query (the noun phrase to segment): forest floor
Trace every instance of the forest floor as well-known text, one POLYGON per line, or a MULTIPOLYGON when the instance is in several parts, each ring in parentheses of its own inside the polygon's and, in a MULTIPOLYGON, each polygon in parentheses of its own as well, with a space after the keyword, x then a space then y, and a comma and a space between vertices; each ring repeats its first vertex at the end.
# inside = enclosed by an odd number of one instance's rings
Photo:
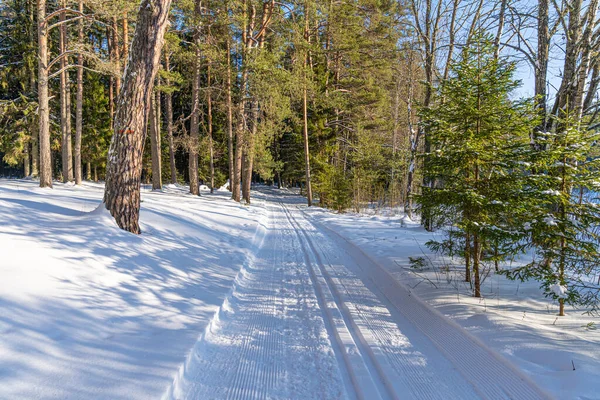
POLYGON ((168 186, 161 192, 142 191, 141 236, 121 232, 100 204, 103 185, 87 183, 80 187, 55 183, 55 189, 39 189, 34 181, 0 179, 0 399, 171 399, 246 398, 471 399, 600 398, 600 333, 585 324, 600 321, 570 309, 569 316, 556 320, 556 306, 541 297, 536 284, 517 284, 492 273, 486 278, 484 300, 470 298, 468 284, 460 283, 460 268, 427 252, 424 243, 433 237, 416 225, 399 223, 401 218, 335 214, 319 208, 305 208, 303 199, 286 191, 257 186, 252 206, 242 206, 230 200, 227 191, 195 197, 186 194, 186 187, 168 186), (427 267, 417 272, 408 266, 408 256, 430 259, 427 267))

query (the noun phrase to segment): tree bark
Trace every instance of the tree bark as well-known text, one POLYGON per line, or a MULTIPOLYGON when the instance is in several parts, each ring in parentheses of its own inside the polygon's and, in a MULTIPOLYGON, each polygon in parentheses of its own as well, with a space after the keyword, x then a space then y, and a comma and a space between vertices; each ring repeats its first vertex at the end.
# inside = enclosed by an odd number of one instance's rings
MULTIPOLYGON (((81 145, 82 139, 82 122, 83 100, 83 56, 80 52, 78 56, 77 81, 76 106, 76 127, 75 136, 74 159, 75 185, 80 185, 82 182, 81 145)), ((78 36, 80 44, 81 45, 84 39, 83 20, 79 20, 78 36)), ((83 13, 83 1, 79 0, 78 4, 80 13, 83 13)))
POLYGON ((531 144, 534 149, 538 149, 538 144, 537 133, 546 130, 547 120, 547 105, 546 107, 547 96, 546 92, 550 37, 549 32, 549 0, 539 0, 538 5, 537 48, 536 67, 534 71, 535 82, 534 86, 535 94, 535 103, 538 114, 541 120, 540 125, 532 131, 531 144))
POLYGON ((92 165, 91 167, 91 162, 87 162, 86 167, 86 178, 88 181, 91 180, 92 175, 91 173, 92 165))
POLYGON ((40 168, 40 187, 52 187, 52 174, 49 119, 48 73, 48 24, 45 20, 46 12, 46 0, 38 0, 37 6, 38 20, 38 96, 39 134, 40 168))
POLYGON ((30 160, 29 145, 27 142, 24 147, 23 154, 24 178, 30 176, 30 160))
MULTIPOLYGON (((195 49, 194 68, 192 91, 192 112, 190 126, 189 157, 189 168, 190 194, 199 195, 198 160, 199 132, 199 120, 200 108, 199 104, 200 98, 200 66, 201 62, 200 35, 200 23, 198 22, 194 36, 195 49)), ((196 18, 201 18, 201 1, 196 2, 196 18)))
POLYGON ((113 15, 112 20, 113 49, 114 57, 114 61, 116 65, 117 69, 117 75, 115 78, 115 96, 118 97, 120 91, 121 85, 121 75, 120 56, 120 52, 118 32, 118 26, 117 17, 113 15))
POLYGON ((160 96, 158 92, 153 92, 151 101, 149 117, 150 123, 151 147, 152 175, 152 190, 161 190, 162 188, 161 153, 160 121, 159 103, 160 101, 160 96))
MULTIPOLYGON (((62 166, 63 182, 69 182, 73 180, 73 175, 71 147, 71 126, 70 121, 71 117, 70 108, 69 81, 68 73, 66 69, 68 62, 68 57, 63 56, 67 49, 67 39, 66 22, 59 27, 59 37, 60 67, 62 71, 60 74, 60 105, 62 144, 61 142, 62 158, 62 166)), ((60 21, 64 22, 66 18, 66 14, 64 11, 60 13, 60 21)), ((60 8, 65 8, 66 4, 65 0, 60 1, 60 8)))
MULTIPOLYGON (((171 184, 177 184, 177 174, 175 160, 175 152, 173 134, 173 118, 172 95, 168 90, 165 94, 166 120, 167 126, 167 133, 169 148, 170 174, 171 172, 171 184)), ((170 55, 167 51, 165 54, 165 69, 168 73, 170 70, 170 55)), ((166 85, 170 87, 170 81, 167 77, 166 81, 166 85)))
POLYGON ((232 97, 231 68, 230 39, 229 32, 226 41, 227 41, 226 48, 226 57, 227 79, 227 113, 228 135, 228 149, 229 171, 229 188, 233 194, 234 174, 234 151, 233 120, 232 97))
POLYGON ((214 177, 215 173, 214 164, 214 158, 213 135, 212 108, 211 78, 211 73, 210 62, 207 66, 207 83, 208 87, 207 94, 207 103, 208 133, 209 144, 210 160, 210 192, 213 193, 214 191, 214 177))
MULTIPOLYGON (((238 120, 236 132, 236 144, 235 155, 234 176, 234 180, 232 186, 232 199, 238 202, 241 200, 240 193, 240 183, 242 176, 242 157, 245 145, 245 132, 246 128, 245 117, 245 105, 246 101, 244 92, 242 91, 238 112, 238 120)), ((247 83, 247 72, 242 70, 242 75, 241 88, 245 87, 247 83)))
POLYGON ((161 49, 167 24, 171 0, 142 0, 141 2, 128 65, 125 72, 122 90, 118 98, 113 135, 108 155, 104 201, 106 207, 115 219, 119 227, 130 232, 139 234, 140 184, 144 138, 146 130, 148 111, 155 77, 159 67, 161 49))
POLYGON ((311 180, 310 161, 308 129, 307 102, 307 93, 306 82, 303 91, 303 128, 304 144, 305 166, 306 188, 307 204, 309 207, 312 206, 312 191, 311 180))
MULTIPOLYGON (((114 95, 114 78, 111 73, 109 77, 109 110, 111 127, 114 129, 115 108, 114 95)), ((114 53, 113 46, 114 46, 112 38, 113 38, 111 28, 107 26, 106 30, 107 44, 107 49, 109 57, 109 61, 114 61, 114 53)))
POLYGON ((255 139, 257 134, 258 112, 258 104, 255 100, 251 102, 252 112, 252 128, 245 143, 244 154, 245 159, 243 165, 244 165, 242 181, 242 196, 246 203, 250 205, 251 199, 251 189, 253 166, 254 155, 255 139))
POLYGON ((37 127, 32 129, 31 157, 31 176, 36 178, 39 174, 39 133, 37 127))
MULTIPOLYGON (((305 167, 306 191, 307 203, 308 207, 312 206, 312 189, 311 182, 310 159, 309 139, 308 132, 308 118, 307 103, 308 99, 307 78, 307 66, 310 55, 310 50, 307 49, 304 55, 303 66, 303 135, 304 145, 305 167)), ((309 9, 307 0, 304 4, 304 10, 305 14, 304 38, 306 41, 308 46, 310 45, 309 24, 309 9)))

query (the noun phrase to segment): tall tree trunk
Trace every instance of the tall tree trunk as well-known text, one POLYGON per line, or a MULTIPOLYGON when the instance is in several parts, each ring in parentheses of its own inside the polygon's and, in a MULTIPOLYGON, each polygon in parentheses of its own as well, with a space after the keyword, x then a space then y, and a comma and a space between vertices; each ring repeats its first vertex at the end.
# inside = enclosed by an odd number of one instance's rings
POLYGON ((471 282, 471 263, 470 265, 471 257, 471 237, 468 231, 466 232, 465 233, 465 247, 464 251, 465 267, 465 282, 471 282))
POLYGON ((408 73, 407 104, 407 118, 409 133, 409 142, 410 147, 409 152, 409 162, 406 187, 406 191, 404 209, 406 215, 412 219, 413 199, 413 188, 417 154, 420 130, 414 128, 413 119, 413 110, 412 108, 414 93, 413 87, 414 83, 412 78, 413 70, 413 53, 411 48, 408 59, 408 73))
POLYGON ((472 251, 473 263, 474 285, 474 297, 481 297, 481 291, 480 268, 480 239, 478 234, 473 234, 473 246, 472 251))
POLYGON ((248 205, 251 201, 251 189, 253 166, 254 155, 255 139, 257 134, 258 112, 258 104, 256 100, 251 101, 252 112, 252 128, 245 143, 244 156, 245 159, 243 164, 242 191, 243 198, 248 205))
MULTIPOLYGON (((311 182, 310 159, 309 139, 308 132, 308 116, 307 103, 308 99, 307 78, 307 66, 310 55, 310 49, 305 51, 303 63, 303 133, 304 145, 305 167, 306 191, 307 203, 308 207, 312 206, 312 189, 311 182)), ((309 24, 309 12, 308 1, 304 2, 304 9, 305 14, 304 38, 309 46, 310 45, 309 24)))
MULTIPOLYGON (((244 92, 242 91, 238 112, 238 120, 236 132, 236 147, 235 152, 234 175, 234 180, 232 186, 232 198, 238 202, 241 200, 240 193, 240 183, 242 176, 242 157, 245 145, 245 132, 246 128, 245 115, 245 105, 246 101, 244 92)), ((241 87, 244 88, 247 83, 247 71, 242 71, 242 78, 241 87)))
POLYGON ((229 31, 226 40, 226 48, 227 88, 227 113, 228 135, 228 146, 229 176, 229 188, 233 193, 234 189, 234 151, 233 120, 232 90, 231 73, 230 35, 229 31))
POLYGON ((114 57, 114 61, 116 65, 117 69, 117 74, 115 78, 115 96, 118 97, 120 91, 121 85, 121 77, 120 54, 119 39, 118 30, 118 26, 117 17, 113 15, 112 19, 113 51, 114 57))
POLYGON ((30 160, 29 143, 26 143, 24 147, 23 154, 24 177, 26 177, 30 176, 30 160))
MULTIPOLYGON (((77 81, 76 106, 76 127, 75 136, 74 159, 75 184, 79 186, 82 182, 81 145, 82 143, 82 122, 83 100, 83 56, 80 52, 78 56, 77 81)), ((83 20, 79 20, 78 36, 80 45, 83 43, 84 37, 83 20)), ((83 1, 79 0, 78 5, 80 13, 83 13, 83 1)))
POLYGON ((92 175, 91 174, 91 168, 92 170, 91 162, 88 161, 86 165, 86 178, 88 181, 91 180, 92 175))
POLYGON ((309 207, 312 206, 312 191, 311 180, 310 161, 308 129, 307 101, 307 93, 306 82, 303 91, 303 130, 304 144, 305 166, 306 188, 307 204, 309 207))
POLYGON ((40 187, 52 187, 52 172, 51 157, 49 115, 48 75, 48 25, 45 19, 46 15, 46 0, 38 0, 37 4, 38 24, 38 101, 39 129, 40 187))
POLYGON ((498 19, 498 26, 497 31, 494 42, 494 57, 496 60, 499 58, 500 50, 500 42, 502 37, 504 26, 505 16, 507 4, 508 0, 501 0, 501 6, 500 11, 498 19))
POLYGON ((31 176, 36 178, 39 174, 39 136, 38 127, 33 126, 32 129, 31 157, 31 176))
MULTIPOLYGON (((111 127, 114 129, 115 108, 115 104, 114 97, 115 97, 114 90, 114 76, 111 74, 109 77, 109 111, 111 127)), ((113 36, 111 28, 108 25, 106 29, 107 44, 107 48, 109 57, 109 61, 114 62, 114 49, 113 36)))
POLYGON ((538 0, 538 15, 537 38, 537 48, 536 67, 534 71, 535 81, 534 88, 536 109, 541 120, 540 124, 536 129, 532 130, 531 137, 531 146, 535 149, 539 148, 538 144, 537 133, 545 131, 547 124, 547 117, 546 104, 547 98, 546 89, 550 38, 549 31, 549 0, 538 0))
POLYGON ((123 32, 123 65, 127 65, 128 61, 129 51, 129 31, 128 16, 126 11, 123 16, 123 22, 122 26, 123 32))
MULTIPOLYGON (((195 51, 193 80, 192 91, 192 110, 190 130, 189 153, 189 168, 190 194, 199 195, 198 160, 199 133, 200 97, 200 67, 201 61, 200 22, 197 22, 198 25, 194 34, 195 51)), ((199 0, 196 4, 196 18, 201 19, 201 4, 199 0)))
POLYGON ((160 116, 159 107, 160 97, 159 93, 155 91, 152 95, 152 100, 151 100, 149 117, 150 123, 151 147, 152 175, 152 190, 162 190, 161 151, 160 122, 160 116))
MULTIPOLYGON (((69 182, 73 180, 73 172, 72 165, 70 119, 71 119, 70 106, 70 102, 69 79, 67 70, 68 58, 64 55, 67 50, 67 39, 66 22, 59 27, 59 33, 60 69, 61 67, 60 80, 61 131, 62 137, 61 149, 62 151, 62 166, 63 182, 69 182)), ((64 11, 60 13, 60 21, 64 22, 66 18, 66 14, 64 11)), ((66 8, 66 4, 65 0, 61 0, 60 5, 61 8, 66 8)))
POLYGON ((148 111, 155 77, 159 67, 161 49, 167 24, 171 0, 142 0, 140 6, 128 65, 125 72, 122 89, 119 98, 114 127, 114 131, 108 155, 104 202, 106 207, 115 219, 119 227, 133 233, 139 233, 140 184, 144 138, 146 128, 148 111))
MULTIPOLYGON (((165 94, 166 120, 167 126, 167 133, 169 149, 170 172, 171 174, 171 184, 177 184, 177 174, 175 160, 175 152, 173 134, 173 118, 172 95, 168 90, 165 94)), ((165 52, 165 69, 168 73, 170 70, 170 56, 169 52, 165 52)), ((170 81, 167 77, 166 82, 167 87, 170 86, 170 81)))
POLYGON ((207 82, 208 86, 207 97, 207 101, 208 135, 209 142, 210 160, 210 192, 213 193, 214 191, 214 176, 215 172, 214 165, 214 158, 213 135, 212 110, 211 75, 211 69, 210 62, 207 66, 207 82))

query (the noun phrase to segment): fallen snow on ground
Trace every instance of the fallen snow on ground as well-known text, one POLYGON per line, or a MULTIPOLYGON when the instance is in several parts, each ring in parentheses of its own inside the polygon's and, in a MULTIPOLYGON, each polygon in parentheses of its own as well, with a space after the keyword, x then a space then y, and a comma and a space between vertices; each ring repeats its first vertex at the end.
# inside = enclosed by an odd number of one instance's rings
POLYGON ((0 180, 0 360, 0 399, 143 399, 158 398, 171 383, 176 372, 231 288, 234 278, 249 255, 256 251, 255 239, 265 210, 260 201, 250 209, 228 200, 227 194, 207 195, 199 198, 186 194, 187 188, 174 185, 166 186, 162 192, 142 191, 141 228, 144 234, 137 236, 120 230, 103 207, 99 207, 104 192, 101 184, 86 183, 81 187, 54 183, 54 189, 40 189, 34 181, 0 180))
POLYGON ((556 305, 543 299, 535 283, 519 284, 492 274, 484 281, 484 300, 473 299, 454 265, 427 252, 424 243, 433 237, 407 218, 337 214, 303 206, 304 199, 289 191, 256 186, 252 206, 242 206, 230 200, 227 190, 192 197, 185 186, 168 185, 156 193, 143 186, 140 236, 120 231, 101 204, 102 184, 86 183, 81 187, 56 183, 54 189, 38 189, 36 181, 0 180, 0 378, 0 399, 265 399, 423 399, 537 399, 549 397, 576 399, 600 399, 600 332, 582 327, 589 322, 600 322, 570 309, 568 317, 557 319, 556 305), (407 258, 411 257, 426 257, 432 262, 422 271, 411 270, 407 258))
POLYGON ((589 329, 600 325, 600 318, 584 315, 582 310, 567 309, 568 316, 557 318, 558 306, 556 302, 544 298, 537 282, 517 283, 491 272, 483 284, 483 299, 472 298, 470 285, 464 282, 464 273, 459 260, 452 262, 432 254, 424 244, 429 240, 439 238, 439 234, 431 234, 416 224, 411 224, 399 217, 369 216, 336 214, 317 207, 303 208, 306 213, 327 226, 359 247, 413 293, 459 324, 523 371, 540 386, 557 398, 566 399, 600 399, 600 329, 589 329), (410 267, 409 257, 424 257, 429 267, 420 271, 410 267))

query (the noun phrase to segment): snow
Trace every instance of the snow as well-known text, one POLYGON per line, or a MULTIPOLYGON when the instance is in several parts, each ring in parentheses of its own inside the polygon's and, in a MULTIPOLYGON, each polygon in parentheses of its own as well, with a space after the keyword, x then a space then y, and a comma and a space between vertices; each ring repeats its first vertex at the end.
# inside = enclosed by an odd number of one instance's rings
POLYGON ((410 292, 465 329, 488 347, 517 367, 533 381, 555 398, 588 400, 600 398, 600 330, 588 328, 600 324, 600 318, 587 315, 584 311, 566 307, 567 317, 558 317, 558 302, 544 297, 538 283, 534 281, 524 283, 511 281, 502 276, 491 272, 482 285, 483 299, 472 298, 470 285, 464 281, 464 269, 459 260, 452 260, 432 254, 424 244, 431 239, 440 240, 440 233, 430 233, 418 226, 400 226, 398 219, 394 218, 334 214, 315 206, 305 210, 312 218, 327 226, 361 249, 407 288, 410 292), (410 266, 409 257, 423 257, 428 266, 425 270, 416 270, 410 266))
POLYGON ((119 230, 107 211, 99 205, 103 194, 102 185, 90 183, 78 188, 54 182, 54 189, 39 189, 36 182, 0 180, 0 282, 0 399, 146 399, 159 397, 171 383, 175 372, 184 362, 189 351, 226 296, 241 265, 255 249, 252 240, 258 229, 262 208, 258 206, 248 209, 228 201, 225 195, 196 197, 186 194, 187 189, 169 189, 170 193, 143 191, 142 197, 141 227, 143 234, 138 236, 119 230))
POLYGON ((566 286, 556 283, 550 286, 550 291, 551 291, 559 298, 567 298, 567 294, 568 290, 566 286))
POLYGON ((557 302, 543 298, 536 283, 514 283, 492 273, 484 280, 484 299, 473 299, 461 277, 460 265, 429 253, 424 243, 436 237, 396 210, 380 214, 336 214, 316 207, 306 208, 302 197, 289 190, 256 186, 251 207, 232 202, 226 189, 193 197, 183 185, 166 185, 158 193, 142 187, 141 236, 120 231, 101 203, 103 185, 86 182, 82 187, 55 183, 54 189, 38 189, 36 181, 0 180, 0 280, 0 399, 166 399, 245 398, 298 399, 406 398, 457 399, 500 398, 538 399, 547 398, 597 399, 600 387, 600 331, 588 328, 600 320, 567 308, 568 316, 556 318, 557 302), (409 257, 424 257, 426 268, 417 271, 409 266, 409 257))

